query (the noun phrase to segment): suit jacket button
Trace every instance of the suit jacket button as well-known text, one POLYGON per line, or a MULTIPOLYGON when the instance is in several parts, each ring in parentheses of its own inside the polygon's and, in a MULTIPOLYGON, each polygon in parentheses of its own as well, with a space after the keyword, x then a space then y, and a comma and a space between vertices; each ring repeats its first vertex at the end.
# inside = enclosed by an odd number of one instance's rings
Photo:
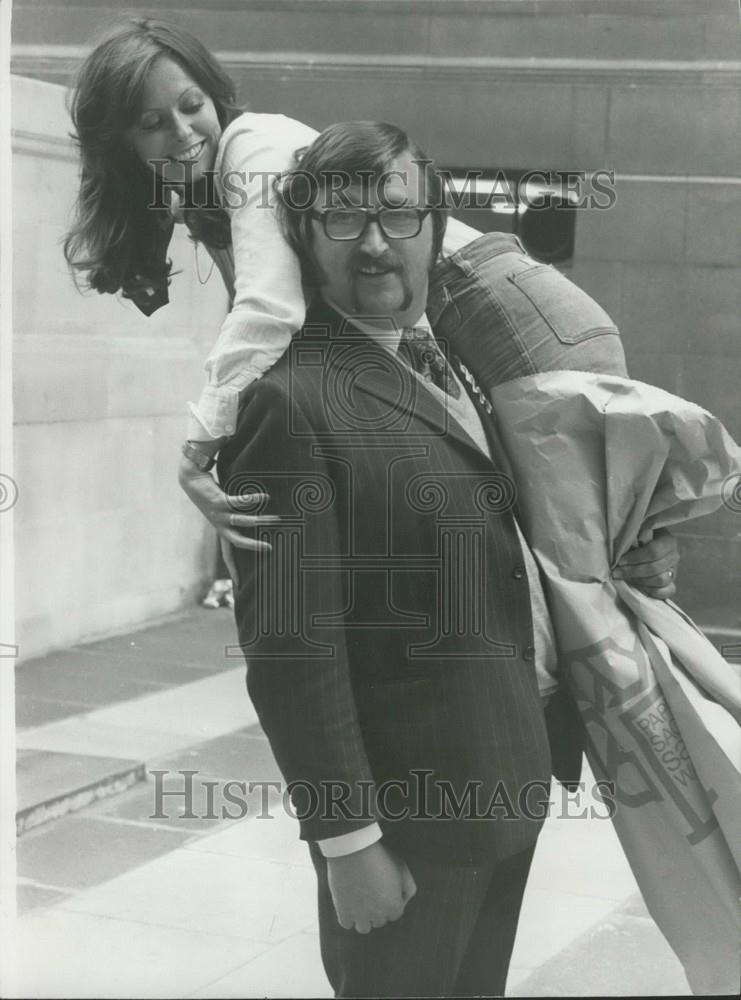
POLYGON ((535 651, 533 646, 527 645, 523 652, 523 659, 529 662, 534 660, 535 656, 535 651))
POLYGON ((526 568, 522 565, 518 565, 513 569, 512 576, 516 579, 523 579, 526 575, 526 568))

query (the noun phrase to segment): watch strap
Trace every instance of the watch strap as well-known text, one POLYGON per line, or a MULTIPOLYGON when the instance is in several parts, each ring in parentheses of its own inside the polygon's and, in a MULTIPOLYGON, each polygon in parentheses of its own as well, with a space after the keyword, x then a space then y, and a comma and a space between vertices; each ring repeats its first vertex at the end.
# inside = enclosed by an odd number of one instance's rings
POLYGON ((193 442, 187 441, 182 446, 182 453, 195 464, 200 471, 206 473, 210 471, 216 463, 216 458, 199 449, 193 442))

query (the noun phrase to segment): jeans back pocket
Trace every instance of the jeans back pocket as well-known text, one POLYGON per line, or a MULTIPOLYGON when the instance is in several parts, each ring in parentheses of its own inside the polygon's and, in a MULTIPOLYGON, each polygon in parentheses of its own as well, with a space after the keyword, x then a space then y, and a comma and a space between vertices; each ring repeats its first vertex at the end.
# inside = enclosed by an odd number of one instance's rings
POLYGON ((509 279, 528 299, 552 330, 560 342, 566 345, 574 345, 598 336, 609 334, 619 337, 619 331, 609 315, 586 293, 553 267, 546 265, 535 265, 509 275, 509 279))

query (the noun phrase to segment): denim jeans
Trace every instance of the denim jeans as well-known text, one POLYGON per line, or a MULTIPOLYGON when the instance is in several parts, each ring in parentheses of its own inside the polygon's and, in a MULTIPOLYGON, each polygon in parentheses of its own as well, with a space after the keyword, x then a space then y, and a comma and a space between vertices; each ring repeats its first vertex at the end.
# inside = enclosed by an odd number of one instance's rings
POLYGON ((426 314, 438 339, 446 343, 485 388, 523 376, 550 370, 575 370, 627 376, 624 354, 617 326, 593 299, 553 267, 530 259, 517 238, 511 234, 491 233, 479 238, 437 264, 432 273, 426 314))

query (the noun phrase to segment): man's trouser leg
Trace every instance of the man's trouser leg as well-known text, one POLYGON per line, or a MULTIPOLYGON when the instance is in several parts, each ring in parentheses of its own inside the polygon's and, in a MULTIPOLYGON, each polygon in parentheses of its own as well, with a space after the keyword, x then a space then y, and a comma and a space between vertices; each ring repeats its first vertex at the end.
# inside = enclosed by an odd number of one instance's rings
POLYGON ((407 859, 418 889, 399 920, 365 934, 343 929, 338 923, 327 881, 327 863, 315 846, 310 847, 318 878, 320 939, 324 968, 337 997, 369 996, 378 997, 482 995, 503 995, 522 900, 534 847, 496 864, 477 868, 433 865, 416 859, 407 859))

